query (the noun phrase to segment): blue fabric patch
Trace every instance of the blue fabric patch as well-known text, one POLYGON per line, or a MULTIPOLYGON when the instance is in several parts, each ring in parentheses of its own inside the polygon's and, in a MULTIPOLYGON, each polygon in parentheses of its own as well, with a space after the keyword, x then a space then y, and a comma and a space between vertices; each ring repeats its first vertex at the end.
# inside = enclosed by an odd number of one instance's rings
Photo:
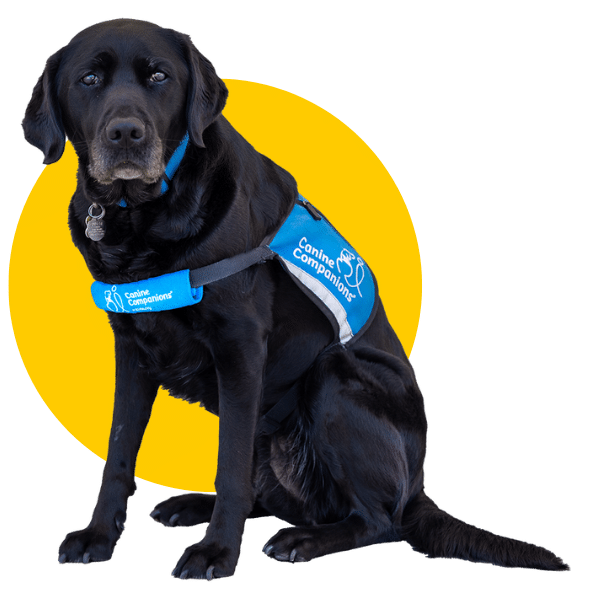
POLYGON ((292 212, 280 229, 269 246, 283 261, 290 274, 303 286, 308 289, 322 301, 338 323, 340 341, 345 344, 368 323, 374 306, 376 295, 375 281, 368 266, 358 254, 324 217, 317 221, 303 205, 296 204, 292 212))
POLYGON ((201 301, 203 294, 203 288, 191 288, 188 269, 168 274, 136 282, 121 284, 107 284, 95 281, 91 288, 93 300, 98 307, 107 311, 119 313, 128 313, 151 312, 169 310, 195 304, 201 301))

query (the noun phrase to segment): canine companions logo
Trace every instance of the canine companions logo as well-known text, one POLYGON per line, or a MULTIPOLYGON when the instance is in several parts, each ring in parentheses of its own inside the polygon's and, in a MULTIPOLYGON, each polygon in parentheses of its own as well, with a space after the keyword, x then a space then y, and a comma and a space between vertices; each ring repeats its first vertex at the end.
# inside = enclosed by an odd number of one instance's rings
POLYGON ((100 282, 95 282, 92 286, 92 296, 97 306, 107 311, 118 313, 131 313, 168 310, 197 303, 202 299, 202 288, 190 288, 189 270, 185 270, 132 283, 118 284, 107 284, 100 282))
MULTIPOLYGON (((143 306, 145 308, 149 303, 160 302, 171 299, 173 294, 172 290, 164 294, 150 295, 150 291, 146 289, 130 293, 125 292, 125 295, 128 300, 128 305, 132 307, 138 307, 143 306)), ((141 308, 137 308, 137 310, 144 310, 141 308)))
POLYGON ((376 283, 367 265, 357 252, 324 217, 313 208, 309 207, 306 200, 299 196, 299 201, 268 247, 277 253, 279 259, 299 286, 309 294, 334 325, 342 344, 347 343, 367 325, 376 308, 376 283))
POLYGON ((116 285, 113 285, 110 290, 105 290, 104 295, 106 302, 106 310, 113 312, 136 312, 152 309, 146 305, 153 303, 159 303, 172 298, 173 290, 163 294, 150 295, 149 289, 141 290, 137 290, 133 292, 123 292, 127 302, 124 304, 120 294, 118 293, 116 285))
POLYGON ((345 248, 342 249, 338 258, 334 260, 327 255, 322 248, 318 248, 309 243, 308 239, 304 235, 293 252, 293 256, 309 267, 315 270, 317 276, 322 276, 331 282, 345 300, 350 303, 357 296, 348 289, 353 287, 361 297, 360 286, 364 278, 364 263, 360 257, 356 257, 354 253, 345 248))

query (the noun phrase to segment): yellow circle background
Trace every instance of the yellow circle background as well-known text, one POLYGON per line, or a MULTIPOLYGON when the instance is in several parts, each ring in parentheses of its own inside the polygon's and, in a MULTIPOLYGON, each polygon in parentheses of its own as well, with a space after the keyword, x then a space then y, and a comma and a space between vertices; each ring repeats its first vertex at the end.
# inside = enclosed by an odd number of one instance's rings
MULTIPOLYGON (((114 341, 106 314, 94 306, 89 288, 93 281, 79 252, 73 246, 67 224, 67 207, 76 185, 77 158, 69 143, 61 160, 44 168, 25 205, 15 235, 10 262, 9 291, 12 322, 20 353, 35 387, 55 416, 79 441, 101 458, 106 459, 114 393, 114 341)), ((388 172, 368 146, 338 119, 316 105, 290 93, 269 86, 238 80, 225 80, 230 92, 224 115, 255 148, 289 171, 297 180, 300 193, 318 207, 359 252, 374 271, 387 314, 408 355, 416 337, 421 304, 421 269, 417 242, 411 219, 401 196, 388 172)), ((218 441, 218 419, 205 410, 172 397, 160 389, 137 461, 136 476, 153 482, 185 490, 214 491, 218 441)))

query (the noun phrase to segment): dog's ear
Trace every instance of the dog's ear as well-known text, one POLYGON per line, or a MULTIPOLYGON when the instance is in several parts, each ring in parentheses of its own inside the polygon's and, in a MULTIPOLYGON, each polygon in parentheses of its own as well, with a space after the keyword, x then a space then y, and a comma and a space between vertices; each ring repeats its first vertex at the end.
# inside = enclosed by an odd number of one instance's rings
POLYGON ((44 153, 44 164, 50 164, 59 160, 63 153, 65 146, 65 133, 61 118, 56 89, 56 79, 62 55, 62 49, 48 59, 45 69, 35 86, 22 123, 26 140, 44 153))
POLYGON ((199 147, 205 147, 202 136, 205 129, 217 118, 224 108, 227 99, 228 91, 223 81, 218 77, 211 62, 202 55, 193 44, 188 36, 182 36, 184 48, 188 65, 189 75, 187 98, 187 110, 188 132, 192 143, 199 147))

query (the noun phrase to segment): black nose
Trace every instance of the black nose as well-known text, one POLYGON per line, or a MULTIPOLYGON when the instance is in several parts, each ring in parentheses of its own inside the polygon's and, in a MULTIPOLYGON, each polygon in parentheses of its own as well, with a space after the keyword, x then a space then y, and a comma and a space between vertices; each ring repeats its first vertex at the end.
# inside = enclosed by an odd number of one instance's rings
POLYGON ((123 148, 128 148, 136 145, 143 141, 145 136, 145 126, 139 119, 133 118, 128 119, 115 119, 111 120, 106 129, 107 138, 111 144, 117 145, 123 148))

